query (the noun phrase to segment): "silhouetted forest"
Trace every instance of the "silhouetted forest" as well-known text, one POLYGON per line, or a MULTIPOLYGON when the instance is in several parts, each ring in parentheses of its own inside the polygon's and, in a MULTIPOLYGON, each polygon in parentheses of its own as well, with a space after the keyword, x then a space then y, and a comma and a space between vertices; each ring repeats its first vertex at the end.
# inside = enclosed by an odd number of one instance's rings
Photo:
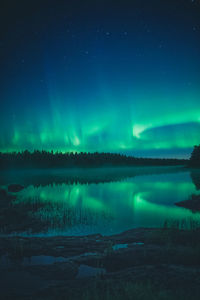
POLYGON ((15 168, 67 168, 78 167, 82 168, 93 167, 108 167, 135 166, 161 166, 182 165, 187 163, 187 160, 179 159, 166 159, 144 158, 137 158, 132 156, 128 156, 120 154, 106 153, 97 153, 99 152, 91 153, 67 153, 42 151, 35 150, 34 152, 30 152, 26 150, 22 152, 2 153, 0 152, 0 169, 15 168))
POLYGON ((191 155, 189 162, 189 166, 192 167, 200 168, 198 167, 200 167, 200 145, 196 146, 195 145, 191 155))

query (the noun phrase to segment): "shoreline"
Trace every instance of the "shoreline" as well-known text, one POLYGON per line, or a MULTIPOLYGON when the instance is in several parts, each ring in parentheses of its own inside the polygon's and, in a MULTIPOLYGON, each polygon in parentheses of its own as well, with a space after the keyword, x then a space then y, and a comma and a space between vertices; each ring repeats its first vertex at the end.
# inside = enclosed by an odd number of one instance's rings
POLYGON ((200 255, 198 250, 200 246, 200 229, 192 230, 182 230, 174 228, 164 228, 160 229, 152 228, 138 228, 126 231, 119 234, 108 236, 103 236, 99 234, 89 235, 79 237, 73 236, 66 237, 62 236, 46 237, 0 237, 0 250, 1 260, 0 275, 6 274, 7 278, 3 280, 5 284, 3 291, 8 299, 59 299, 89 299, 87 298, 81 298, 87 287, 91 289, 95 284, 95 291, 103 297, 104 293, 100 287, 110 282, 109 289, 119 283, 123 285, 135 283, 145 285, 147 281, 151 281, 152 286, 164 288, 173 292, 175 285, 183 284, 182 289, 186 291, 192 288, 200 291, 199 285, 200 277, 200 255), (11 284, 10 276, 17 273, 19 276, 27 273, 27 278, 33 275, 33 287, 28 291, 24 291, 19 284, 17 288, 10 293, 5 287, 11 284), (41 285, 36 282, 40 278, 41 285))

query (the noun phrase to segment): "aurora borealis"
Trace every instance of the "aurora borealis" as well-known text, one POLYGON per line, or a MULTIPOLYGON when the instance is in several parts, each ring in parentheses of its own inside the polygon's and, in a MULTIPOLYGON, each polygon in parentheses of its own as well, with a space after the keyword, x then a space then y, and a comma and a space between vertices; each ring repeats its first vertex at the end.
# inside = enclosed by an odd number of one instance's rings
POLYGON ((11 5, 7 2, 2 10, 1 27, 5 28, 0 43, 1 58, 0 131, 0 151, 43 150, 89 152, 118 152, 149 157, 188 157, 193 146, 200 143, 200 0, 152 0, 112 1, 50 0, 37 2, 33 1, 16 1, 11 5))

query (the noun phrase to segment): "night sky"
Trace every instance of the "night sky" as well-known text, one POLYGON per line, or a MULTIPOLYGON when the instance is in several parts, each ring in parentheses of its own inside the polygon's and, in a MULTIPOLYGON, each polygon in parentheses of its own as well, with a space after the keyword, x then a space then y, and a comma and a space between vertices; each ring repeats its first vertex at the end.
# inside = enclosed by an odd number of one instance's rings
POLYGON ((194 145, 200 143, 200 0, 194 0, 114 0, 95 0, 13 1, 1 1, 0 74, 0 151, 15 151, 41 149, 59 151, 116 152, 145 157, 188 157, 194 145))

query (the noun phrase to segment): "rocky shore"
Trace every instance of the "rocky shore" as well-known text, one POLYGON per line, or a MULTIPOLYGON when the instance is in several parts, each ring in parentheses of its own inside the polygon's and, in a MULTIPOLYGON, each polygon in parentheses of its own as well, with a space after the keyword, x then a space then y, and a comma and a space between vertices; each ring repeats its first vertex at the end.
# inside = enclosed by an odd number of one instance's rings
POLYGON ((0 237, 0 245, 1 265, 0 270, 2 299, 121 299, 122 295, 126 295, 124 299, 131 299, 125 293, 137 294, 135 299, 150 299, 145 294, 141 297, 137 298, 146 288, 146 293, 163 292, 170 297, 157 299, 176 299, 172 296, 182 293, 186 295, 192 295, 191 299, 196 299, 200 292, 200 231, 178 230, 166 228, 162 229, 148 229, 142 228, 130 230, 113 236, 92 235, 79 237, 6 237, 0 237), (109 298, 105 298, 105 294, 109 295, 109 298))
POLYGON ((182 207, 189 209, 193 211, 200 211, 200 195, 192 195, 190 198, 190 199, 184 201, 178 202, 177 201, 176 205, 182 207))

